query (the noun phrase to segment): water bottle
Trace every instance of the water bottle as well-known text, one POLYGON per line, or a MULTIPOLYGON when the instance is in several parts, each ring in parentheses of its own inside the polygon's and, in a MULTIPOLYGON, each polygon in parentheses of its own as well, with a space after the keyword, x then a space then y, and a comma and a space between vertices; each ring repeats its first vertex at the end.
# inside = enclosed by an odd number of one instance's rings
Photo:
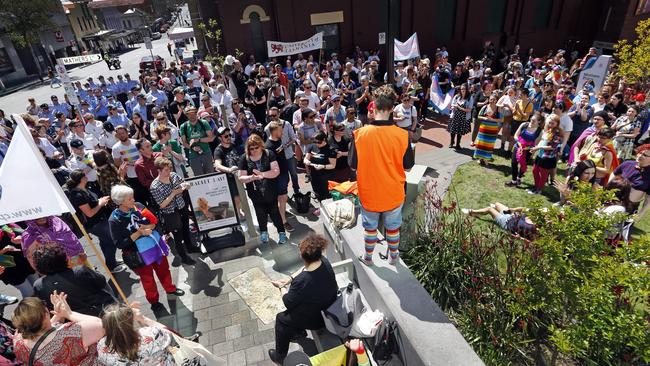
POLYGON ((370 366, 370 362, 368 357, 365 351, 365 348, 363 342, 359 342, 359 346, 357 350, 356 349, 357 360, 358 366, 370 366))

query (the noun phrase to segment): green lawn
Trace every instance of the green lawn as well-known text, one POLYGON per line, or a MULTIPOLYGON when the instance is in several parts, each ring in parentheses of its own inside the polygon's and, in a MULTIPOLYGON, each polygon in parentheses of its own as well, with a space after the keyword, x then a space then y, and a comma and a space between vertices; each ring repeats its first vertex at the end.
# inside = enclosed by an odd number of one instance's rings
MULTIPOLYGON (((449 192, 445 199, 447 201, 456 200, 459 207, 476 209, 486 207, 491 203, 500 202, 510 207, 527 206, 534 202, 538 202, 542 204, 549 204, 559 201, 559 194, 555 188, 547 184, 542 195, 529 195, 526 190, 533 187, 532 164, 528 169, 519 187, 506 187, 505 183, 510 181, 510 160, 496 155, 495 160, 487 167, 482 167, 475 160, 459 167, 452 180, 449 192)), ((633 230, 633 237, 650 232, 650 215, 646 215, 638 220, 633 230)), ((558 176, 565 178, 566 165, 561 163, 558 167, 558 176)), ((488 225, 491 220, 486 216, 479 220, 481 225, 488 225)))

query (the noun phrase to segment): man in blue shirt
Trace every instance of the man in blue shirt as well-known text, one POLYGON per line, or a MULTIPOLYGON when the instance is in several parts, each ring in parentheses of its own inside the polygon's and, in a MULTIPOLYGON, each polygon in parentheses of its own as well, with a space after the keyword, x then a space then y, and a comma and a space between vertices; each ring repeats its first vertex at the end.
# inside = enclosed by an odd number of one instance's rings
POLYGON ((54 122, 55 118, 54 114, 50 109, 49 105, 45 103, 44 103, 40 105, 40 110, 38 113, 38 117, 47 119, 51 122, 50 123, 54 122))
POLYGON ((101 89, 97 88, 94 91, 94 96, 90 100, 91 111, 95 118, 103 122, 105 122, 108 116, 108 102, 106 98, 102 94, 101 89))
POLYGON ((137 105, 133 106, 132 113, 139 112, 141 116, 144 121, 148 122, 147 110, 146 101, 146 96, 139 93, 136 97, 137 101, 137 105))
POLYGON ((63 112, 65 116, 69 116, 71 111, 71 106, 66 103, 62 103, 64 104, 59 103, 58 98, 56 95, 52 95, 51 98, 52 104, 50 110, 55 114, 58 112, 63 112))
POLYGON ((150 81, 148 85, 149 85, 150 90, 147 96, 147 100, 152 100, 154 105, 159 108, 166 107, 168 101, 166 93, 158 89, 158 85, 155 81, 150 81))
POLYGON ((119 85, 117 84, 112 76, 109 76, 108 81, 106 85, 107 89, 112 96, 117 96, 119 93, 119 85))
POLYGON ((125 105, 128 99, 128 93, 129 91, 127 83, 124 79, 122 75, 117 75, 118 81, 116 82, 117 86, 117 92, 116 97, 118 101, 125 105))
POLYGON ((129 74, 127 73, 125 74, 124 75, 125 81, 127 85, 127 90, 131 90, 135 87, 139 87, 140 85, 138 81, 137 80, 133 80, 131 79, 129 74))
POLYGON ((109 112, 109 116, 106 121, 110 123, 114 126, 112 127, 123 126, 127 128, 129 127, 129 118, 123 113, 119 113, 118 108, 117 108, 113 105, 109 105, 108 108, 109 112))
POLYGON ((541 89, 539 81, 538 82, 537 80, 533 82, 533 87, 530 89, 529 96, 533 103, 533 111, 537 111, 541 110, 543 99, 543 93, 541 89))

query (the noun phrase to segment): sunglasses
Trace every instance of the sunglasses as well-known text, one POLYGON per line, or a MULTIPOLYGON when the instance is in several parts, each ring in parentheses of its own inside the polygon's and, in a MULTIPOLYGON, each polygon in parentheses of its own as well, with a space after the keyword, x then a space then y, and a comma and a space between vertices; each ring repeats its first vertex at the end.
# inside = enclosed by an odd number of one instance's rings
POLYGON ((313 87, 309 86, 304 86, 305 89, 310 89, 313 87))
POLYGON ((317 116, 315 115, 308 115, 307 118, 314 118, 317 116))
POLYGON ((205 102, 209 101, 209 99, 203 99, 200 101, 205 102))
POLYGON ((229 134, 225 134, 227 135, 222 135, 221 137, 225 138, 229 138, 232 136, 229 134))
POLYGON ((273 115, 269 115, 270 118, 275 118, 279 116, 275 114, 274 114, 273 115))
POLYGON ((156 120, 161 121, 166 120, 166 117, 158 117, 160 118, 156 118, 156 120))

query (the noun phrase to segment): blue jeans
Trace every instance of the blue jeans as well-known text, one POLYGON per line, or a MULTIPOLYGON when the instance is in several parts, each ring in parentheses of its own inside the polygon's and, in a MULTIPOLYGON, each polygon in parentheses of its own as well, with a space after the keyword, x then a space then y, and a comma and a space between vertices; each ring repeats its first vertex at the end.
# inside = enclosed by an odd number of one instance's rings
POLYGON ((292 185, 294 193, 298 192, 300 191, 299 182, 298 184, 297 166, 297 162, 295 156, 294 156, 286 160, 288 161, 287 162, 288 172, 291 179, 292 185))
POLYGON ((399 206, 391 210, 383 212, 376 212, 368 211, 361 206, 362 220, 362 224, 365 230, 373 230, 377 229, 379 222, 380 217, 383 217, 383 221, 385 229, 390 230, 395 230, 401 227, 402 221, 402 210, 403 202, 399 206))

